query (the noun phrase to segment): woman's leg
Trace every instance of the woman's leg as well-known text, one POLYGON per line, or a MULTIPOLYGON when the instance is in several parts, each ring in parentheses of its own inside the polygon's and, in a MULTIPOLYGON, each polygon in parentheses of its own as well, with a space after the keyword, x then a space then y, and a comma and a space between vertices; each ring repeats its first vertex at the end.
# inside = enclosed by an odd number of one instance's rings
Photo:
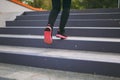
POLYGON ((55 21, 60 11, 61 7, 61 0, 52 0, 52 9, 50 13, 48 21, 48 25, 52 26, 50 27, 53 28, 55 21))
POLYGON ((61 6, 61 0, 52 0, 52 9, 50 13, 47 27, 44 31, 44 42, 48 44, 52 44, 53 40, 52 39, 52 32, 54 24, 59 12, 60 12, 61 6))
MULTIPOLYGON (((60 26, 59 25, 60 32, 64 34, 65 30, 64 29, 66 24, 68 20, 70 10, 71 4, 71 0, 63 0, 63 9, 61 17, 60 26)), ((57 1, 59 0, 55 0, 57 1)))

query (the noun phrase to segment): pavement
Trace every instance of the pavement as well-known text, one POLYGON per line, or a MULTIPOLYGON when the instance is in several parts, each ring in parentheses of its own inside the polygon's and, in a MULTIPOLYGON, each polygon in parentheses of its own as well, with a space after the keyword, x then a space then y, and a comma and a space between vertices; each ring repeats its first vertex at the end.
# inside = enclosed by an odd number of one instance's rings
POLYGON ((6 25, 6 23, 4 22, 9 21, 13 21, 16 17, 17 16, 22 14, 24 12, 0 12, 0 27, 5 27, 6 25))
POLYGON ((81 73, 71 72, 64 71, 54 70, 48 69, 38 68, 25 66, 15 65, 10 64, 0 63, 0 77, 12 79, 21 80, 120 80, 120 78, 107 76, 98 75, 88 74, 81 73))

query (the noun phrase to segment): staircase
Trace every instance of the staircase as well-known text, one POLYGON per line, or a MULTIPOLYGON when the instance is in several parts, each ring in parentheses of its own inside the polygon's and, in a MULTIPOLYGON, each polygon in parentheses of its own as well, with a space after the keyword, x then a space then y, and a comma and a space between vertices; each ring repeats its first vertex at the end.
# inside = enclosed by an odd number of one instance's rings
POLYGON ((95 74, 110 76, 120 77, 120 25, 120 9, 91 9, 87 10, 71 10, 70 16, 67 24, 66 31, 66 32, 69 36, 67 40, 61 40, 55 37, 55 35, 57 31, 61 13, 59 15, 57 21, 56 21, 53 33, 53 38, 54 40, 52 45, 48 45, 43 42, 43 35, 44 29, 47 23, 49 12, 50 11, 36 12, 25 12, 21 15, 16 17, 17 18, 13 21, 6 21, 6 27, 4 28, 0 28, 0 62, 5 63, 15 64, 29 66, 44 68, 55 69, 60 70, 77 72, 95 74))

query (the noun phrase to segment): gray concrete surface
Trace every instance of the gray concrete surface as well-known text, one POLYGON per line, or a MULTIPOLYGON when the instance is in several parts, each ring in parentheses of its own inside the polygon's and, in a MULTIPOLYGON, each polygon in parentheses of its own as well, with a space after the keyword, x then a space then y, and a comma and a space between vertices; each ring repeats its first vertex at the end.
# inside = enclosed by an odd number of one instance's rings
MULTIPOLYGON (((120 78, 107 76, 89 74, 79 73, 71 72, 56 70, 47 69, 31 67, 16 65, 0 63, 0 77, 8 78, 12 79, 21 80, 120 80, 120 78)), ((74 58, 78 58, 79 60, 79 58, 83 59, 86 58, 90 60, 96 59, 94 60, 99 60, 99 59, 101 56, 104 61, 106 60, 106 61, 110 60, 115 61, 120 61, 120 56, 119 54, 113 55, 112 53, 110 54, 98 54, 97 52, 97 54, 94 52, 90 52, 92 53, 85 51, 72 51, 68 53, 67 54, 68 50, 61 50, 64 52, 60 52, 62 51, 57 49, 56 50, 50 49, 38 48, 22 47, 5 46, 0 46, 0 52, 11 52, 15 54, 17 54, 19 52, 30 55, 38 55, 45 56, 45 55, 57 57, 65 57, 70 58, 72 56, 74 58), (81 57, 77 57, 78 55, 82 55, 81 57), (40 54, 38 53, 43 52, 40 54), (49 49, 49 54, 48 52, 49 49), (75 54, 77 55, 74 55, 75 54), (91 55, 93 56, 90 56, 91 55)))
POLYGON ((31 67, 23 66, 8 64, 0 63, 0 77, 8 78, 12 79, 21 80, 120 80, 120 78, 114 77, 105 76, 97 75, 87 74, 79 73, 69 72, 54 70, 46 69, 31 67))
MULTIPOLYGON (((93 74, 89 74, 79 73, 71 72, 56 70, 47 69, 31 67, 16 65, 0 63, 0 77, 8 78, 12 79, 21 80, 120 80, 120 78, 107 76, 97 75, 93 74)), ((77 58, 77 59, 81 58, 82 59, 86 58, 90 60, 100 60, 102 59, 98 59, 101 58, 105 61, 111 61, 109 60, 119 62, 120 60, 120 56, 119 54, 115 54, 117 55, 110 53, 112 54, 100 54, 99 52, 99 54, 95 52, 79 51, 72 51, 68 53, 67 54, 68 50, 61 50, 64 52, 60 52, 62 51, 58 49, 52 50, 54 49, 35 48, 27 47, 6 46, 2 46, 1 44, 0 48, 0 52, 11 52, 15 54, 17 54, 19 52, 30 55, 38 55, 45 56, 45 55, 57 57, 64 57, 71 58, 72 55, 72 58, 77 58), (48 52, 49 49, 49 54, 48 52), (83 56, 78 56, 81 55, 83 56), (42 54, 39 54, 40 53, 42 54), (74 55, 75 54, 77 55, 74 55), (93 56, 90 56, 91 55, 93 56)))
POLYGON ((29 9, 24 7, 11 2, 7 0, 0 0, 0 27, 5 27, 6 26, 5 21, 14 20, 16 16, 26 11, 33 11, 29 9))
POLYGON ((6 25, 6 23, 4 22, 9 21, 13 21, 16 17, 17 16, 22 14, 24 12, 3 12, 5 13, 0 12, 0 27, 5 27, 6 25))
POLYGON ((7 12, 18 12, 31 11, 30 9, 24 7, 17 4, 13 3, 8 0, 0 0, 0 12, 4 12, 2 13, 7 12))
POLYGON ((14 46, 10 46, 0 45, 0 52, 2 53, 21 54, 27 55, 40 56, 46 56, 60 58, 72 59, 85 60, 95 61, 106 62, 120 63, 120 54, 116 53, 99 52, 87 51, 83 51, 77 50, 79 51, 75 50, 64 50, 58 49, 42 48, 28 47, 14 46))

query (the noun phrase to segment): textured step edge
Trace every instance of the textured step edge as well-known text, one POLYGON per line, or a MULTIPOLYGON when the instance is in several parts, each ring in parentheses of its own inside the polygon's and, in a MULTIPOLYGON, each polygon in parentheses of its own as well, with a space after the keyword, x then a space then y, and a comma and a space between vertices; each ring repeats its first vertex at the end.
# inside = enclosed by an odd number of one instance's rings
POLYGON ((44 56, 42 57, 46 56, 60 58, 70 59, 85 60, 96 61, 101 62, 116 63, 120 63, 120 54, 114 53, 105 53, 101 52, 85 51, 70 50, 56 49, 41 48, 29 47, 13 46, 6 46, 0 45, 0 52, 7 53, 19 54, 23 55, 26 54, 24 55, 39 56, 44 56))
MULTIPOLYGON (((72 28, 66 27, 66 35, 71 36, 76 36, 81 37, 79 36, 83 37, 81 36, 88 37, 107 37, 116 38, 120 38, 120 34, 119 36, 120 32, 120 29, 119 28, 115 29, 117 28, 110 28, 112 29, 108 28, 109 29, 101 28, 90 28, 92 29, 88 28, 76 28, 72 27, 74 28, 70 27, 72 28)), ((27 35, 43 35, 45 27, 32 27, 30 28, 31 27, 26 28, 28 27, 20 27, 16 28, 14 27, 15 28, 11 27, 10 28, 8 27, 6 28, 0 28, 0 34, 15 34, 22 35, 20 34, 27 35)), ((57 35, 56 34, 58 30, 59 29, 55 27, 53 31, 53 35, 57 35)))
MULTIPOLYGON (((86 41, 94 41, 107 42, 120 42, 120 38, 110 38, 96 37, 75 37, 71 36, 66 39, 67 40, 71 40, 78 41, 83 41, 81 40, 86 41)), ((19 35, 13 34, 15 35, 11 34, 0 34, 0 38, 19 38, 23 39, 21 38, 26 39, 44 39, 44 36, 38 35, 19 35)), ((58 40, 60 39, 55 36, 51 37, 54 39, 52 40, 58 40)), ((65 41, 65 40, 61 40, 61 41, 65 41)))
MULTIPOLYGON (((94 15, 90 14, 87 14, 89 15, 82 14, 84 15, 71 15, 70 14, 69 19, 120 19, 120 14, 112 14, 114 15, 110 14, 95 14, 97 15, 93 14, 94 15)), ((20 16, 17 16, 15 20, 43 20, 48 19, 48 16, 46 15, 31 15, 33 16, 27 15, 26 16, 24 15, 20 16)), ((58 16, 58 19, 60 19, 60 16, 58 16)))
MULTIPOLYGON (((86 21, 82 20, 84 21, 68 21, 66 25, 67 26, 71 27, 69 26, 73 27, 73 26, 77 27, 81 27, 79 26, 84 27, 89 27, 87 26, 92 27, 99 27, 97 26, 106 27, 120 27, 119 20, 111 20, 105 21, 107 20, 101 21, 103 20, 97 21, 86 21)), ((27 21, 7 21, 6 24, 7 28, 9 26, 33 26, 31 27, 35 26, 33 27, 38 26, 45 26, 47 23, 47 21, 40 20, 36 20, 34 21, 31 20, 27 21)), ((59 22, 60 21, 56 21, 55 26, 58 26, 59 22)))
POLYGON ((120 42, 119 38, 115 43, 113 40, 108 41, 104 41, 103 39, 103 41, 99 41, 99 37, 98 39, 97 37, 98 41, 94 40, 93 41, 89 41, 87 37, 85 41, 84 39, 79 40, 75 39, 77 40, 70 39, 72 40, 62 40, 56 39, 54 40, 52 45, 48 45, 43 42, 43 39, 40 39, 39 36, 36 40, 36 38, 32 38, 30 37, 32 36, 28 36, 31 38, 27 38, 24 36, 24 38, 18 37, 20 38, 14 38, 4 37, 0 37, 0 44, 2 45, 6 45, 21 46, 32 47, 47 48, 61 49, 76 50, 81 50, 92 51, 107 52, 111 52, 120 53, 120 42))
POLYGON ((120 64, 116 63, 112 63, 100 62, 93 61, 83 60, 75 60, 71 59, 59 58, 50 57, 36 56, 27 55, 23 54, 25 55, 18 54, 4 53, 0 53, 0 62, 5 63, 14 64, 28 66, 43 68, 52 69, 58 70, 69 71, 76 72, 85 73, 96 74, 110 76, 120 77, 119 72, 120 74, 119 66, 120 68, 120 64))

